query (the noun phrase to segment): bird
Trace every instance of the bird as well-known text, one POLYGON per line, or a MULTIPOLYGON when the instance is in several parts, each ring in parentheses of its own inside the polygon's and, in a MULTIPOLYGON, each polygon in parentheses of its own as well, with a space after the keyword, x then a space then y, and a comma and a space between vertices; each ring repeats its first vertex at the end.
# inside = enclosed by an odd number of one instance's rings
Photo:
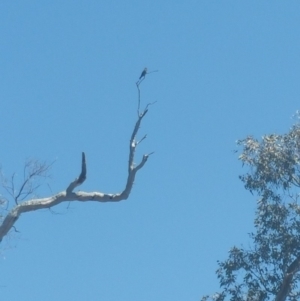
POLYGON ((145 69, 143 70, 139 79, 143 78, 143 76, 144 78, 147 73, 147 68, 143 68, 145 69))

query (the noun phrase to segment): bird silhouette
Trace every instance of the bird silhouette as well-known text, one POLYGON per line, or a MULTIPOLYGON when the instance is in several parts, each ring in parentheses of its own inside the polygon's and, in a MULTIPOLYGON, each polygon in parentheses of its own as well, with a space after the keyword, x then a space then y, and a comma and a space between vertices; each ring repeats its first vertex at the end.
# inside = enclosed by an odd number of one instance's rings
POLYGON ((144 78, 147 73, 147 68, 143 68, 145 69, 143 70, 139 79, 143 78, 143 76, 144 78))

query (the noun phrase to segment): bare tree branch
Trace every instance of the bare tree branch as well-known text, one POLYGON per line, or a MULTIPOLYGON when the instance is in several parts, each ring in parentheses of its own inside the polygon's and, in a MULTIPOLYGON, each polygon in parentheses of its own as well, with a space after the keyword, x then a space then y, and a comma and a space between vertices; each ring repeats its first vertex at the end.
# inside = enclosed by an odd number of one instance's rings
POLYGON ((44 178, 48 177, 48 173, 53 163, 49 164, 45 162, 40 162, 37 160, 30 159, 26 161, 23 172, 23 181, 21 186, 17 191, 16 186, 16 177, 17 179, 16 173, 13 173, 10 180, 7 180, 4 176, 2 171, 0 175, 1 179, 1 185, 14 200, 17 205, 19 200, 23 200, 33 193, 40 185, 36 180, 40 178, 44 178))
POLYGON ((140 90, 139 86, 142 81, 143 79, 144 81, 145 76, 144 78, 136 83, 136 84, 138 91, 138 106, 137 113, 139 117, 140 114, 140 90))
MULTIPOLYGON (((158 70, 156 70, 148 72, 147 68, 145 68, 142 73, 139 79, 136 83, 136 84, 138 91, 138 107, 137 112, 139 117, 140 113, 140 100, 141 96, 140 93, 140 89, 139 87, 140 85, 144 80, 147 74, 152 74, 150 73, 158 72, 158 70)), ((145 110, 144 110, 145 112, 149 105, 149 104, 148 104, 145 110)))
POLYGON ((83 183, 86 179, 86 171, 87 173, 86 164, 85 154, 86 153, 82 152, 82 165, 81 172, 78 178, 77 178, 72 182, 71 182, 66 191, 68 193, 72 192, 75 188, 83 183))
MULTIPOLYGON (((120 193, 113 194, 98 192, 82 192, 84 191, 73 192, 74 189, 85 181, 87 169, 86 164, 85 153, 82 153, 82 163, 81 172, 78 178, 71 182, 66 190, 49 197, 43 198, 37 198, 22 202, 11 209, 4 219, 0 227, 0 243, 3 238, 11 229, 22 213, 43 209, 47 209, 67 201, 76 201, 85 202, 89 201, 100 202, 118 202, 128 198, 132 189, 136 174, 145 164, 152 153, 144 155, 140 163, 136 166, 134 166, 134 161, 135 151, 138 144, 136 137, 141 123, 146 113, 147 115, 149 103, 143 112, 139 114, 138 119, 135 124, 130 140, 130 144, 128 166, 128 174, 126 184, 124 190, 120 193)), ((24 192, 24 188, 27 184, 24 182, 17 194, 16 201, 24 192)), ((35 168, 24 181, 29 180, 39 172, 35 168)))

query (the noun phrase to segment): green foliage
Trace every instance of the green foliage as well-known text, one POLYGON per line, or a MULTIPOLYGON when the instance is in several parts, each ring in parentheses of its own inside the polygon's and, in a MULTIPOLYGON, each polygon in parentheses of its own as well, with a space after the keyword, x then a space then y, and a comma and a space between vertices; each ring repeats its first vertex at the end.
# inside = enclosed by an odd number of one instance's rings
POLYGON ((237 142, 243 148, 239 158, 243 164, 249 167, 248 172, 240 177, 247 190, 257 194, 259 198, 254 222, 255 232, 249 234, 252 241, 252 248, 246 250, 235 246, 230 250, 228 259, 222 262, 218 262, 219 267, 216 273, 221 287, 221 292, 210 296, 206 296, 201 300, 212 300, 221 301, 225 300, 240 301, 256 300, 260 301, 271 300, 282 301, 286 300, 293 301, 300 300, 300 294, 299 285, 300 277, 298 273, 300 266, 300 207, 298 203, 300 180, 300 125, 298 121, 287 134, 281 135, 273 134, 262 137, 261 142, 251 136, 237 142))

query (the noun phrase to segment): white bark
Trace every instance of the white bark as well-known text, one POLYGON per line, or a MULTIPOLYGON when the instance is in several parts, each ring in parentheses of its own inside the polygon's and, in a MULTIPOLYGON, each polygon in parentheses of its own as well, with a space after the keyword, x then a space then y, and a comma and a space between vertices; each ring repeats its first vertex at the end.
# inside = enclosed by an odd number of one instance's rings
POLYGON ((110 194, 99 192, 85 192, 81 191, 77 192, 73 192, 74 189, 85 181, 86 177, 86 165, 85 154, 82 152, 82 169, 79 177, 69 184, 68 188, 66 190, 49 197, 25 201, 13 207, 4 219, 0 227, 0 243, 4 236, 8 233, 22 213, 28 212, 41 209, 50 208, 63 202, 70 201, 78 201, 85 202, 89 201, 100 202, 118 202, 127 199, 131 192, 137 171, 142 168, 147 161, 148 158, 152 153, 144 155, 140 163, 136 166, 134 166, 134 158, 136 147, 146 136, 143 137, 140 141, 136 141, 136 137, 142 120, 148 111, 148 105, 143 113, 138 114, 138 119, 133 130, 130 141, 130 146, 128 166, 128 174, 125 189, 120 193, 110 194))

